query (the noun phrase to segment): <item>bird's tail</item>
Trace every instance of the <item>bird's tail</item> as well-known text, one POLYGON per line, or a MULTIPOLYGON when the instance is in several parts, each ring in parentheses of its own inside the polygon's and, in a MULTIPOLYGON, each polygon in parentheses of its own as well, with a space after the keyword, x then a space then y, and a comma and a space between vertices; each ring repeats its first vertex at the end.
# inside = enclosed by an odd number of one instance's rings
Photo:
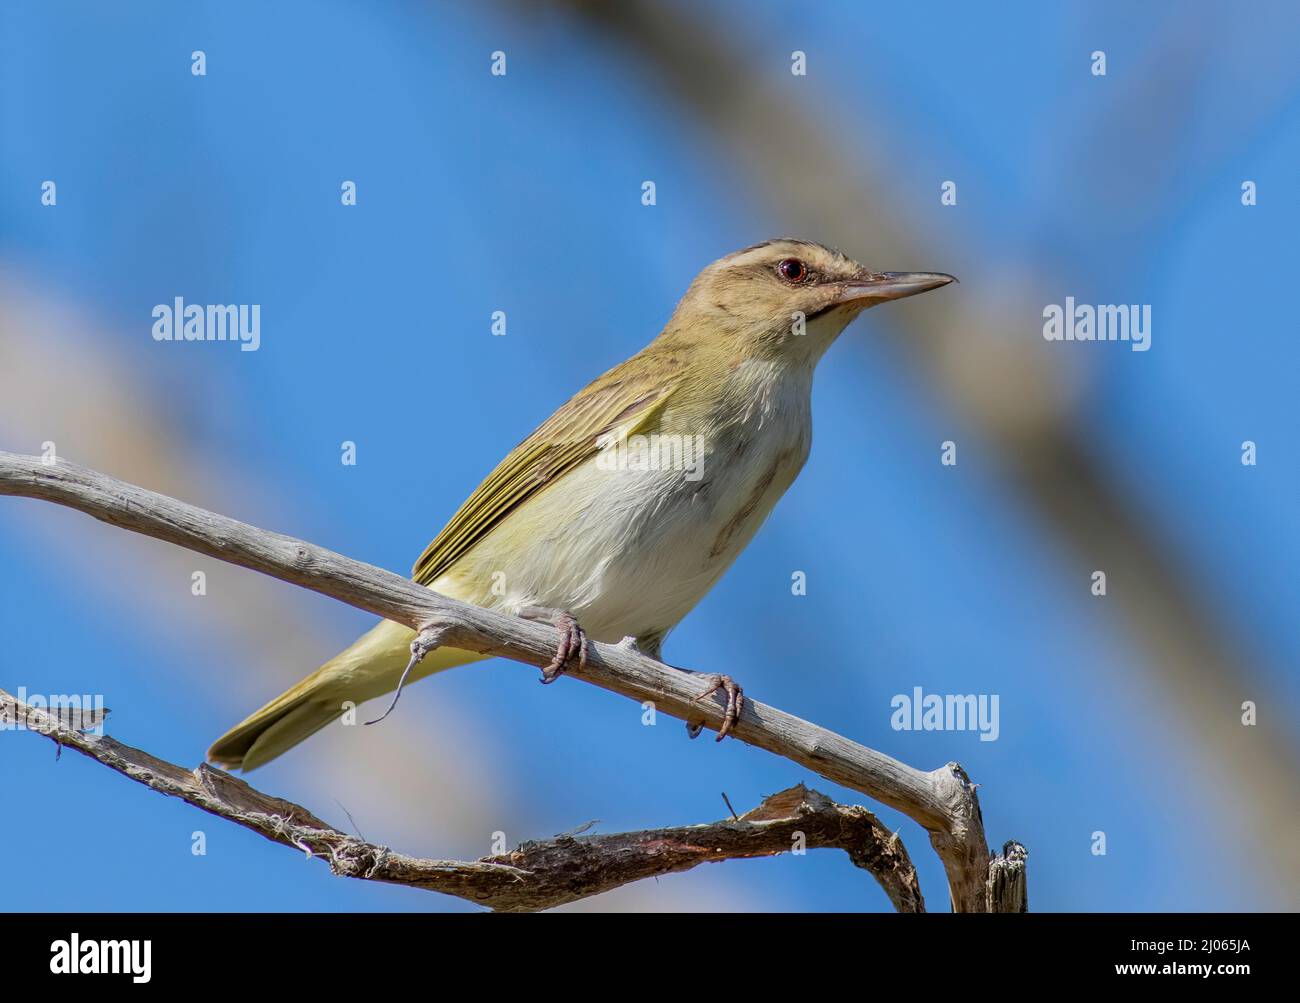
MULTIPOLYGON (((251 770, 271 761, 345 713, 347 702, 356 705, 395 690, 410 656, 410 644, 416 632, 386 619, 315 671, 220 737, 207 752, 208 760, 224 767, 251 770)), ((451 648, 440 648, 426 655, 406 679, 409 683, 439 671, 486 657, 477 653, 451 648)))

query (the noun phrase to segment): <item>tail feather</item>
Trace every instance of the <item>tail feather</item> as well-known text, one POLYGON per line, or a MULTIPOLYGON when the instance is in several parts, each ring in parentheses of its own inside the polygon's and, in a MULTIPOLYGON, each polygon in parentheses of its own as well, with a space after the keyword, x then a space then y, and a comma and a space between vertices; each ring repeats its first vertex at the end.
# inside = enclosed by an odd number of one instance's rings
MULTIPOLYGON (((409 646, 416 632, 390 621, 383 621, 352 645, 220 737, 207 752, 209 761, 228 768, 251 770, 272 760, 343 715, 348 703, 355 705, 395 690, 410 656, 409 646)), ((484 658, 481 654, 455 649, 439 649, 427 655, 412 671, 408 683, 442 670, 484 658)))

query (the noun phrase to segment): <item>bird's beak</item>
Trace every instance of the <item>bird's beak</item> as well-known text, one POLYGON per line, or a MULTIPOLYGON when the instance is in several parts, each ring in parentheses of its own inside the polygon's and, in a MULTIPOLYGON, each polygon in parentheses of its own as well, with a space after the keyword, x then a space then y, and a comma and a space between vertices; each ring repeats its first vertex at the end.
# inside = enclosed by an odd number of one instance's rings
POLYGON ((836 304, 861 303, 865 305, 903 298, 935 289, 956 281, 954 276, 943 273, 913 272, 885 272, 881 273, 867 273, 860 279, 844 283, 836 300, 836 304))

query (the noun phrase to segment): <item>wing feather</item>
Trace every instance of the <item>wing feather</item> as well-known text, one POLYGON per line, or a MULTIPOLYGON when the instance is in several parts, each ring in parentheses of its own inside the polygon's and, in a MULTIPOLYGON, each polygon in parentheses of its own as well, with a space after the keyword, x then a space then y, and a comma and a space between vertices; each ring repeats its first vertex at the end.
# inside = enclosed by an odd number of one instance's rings
POLYGON ((656 365, 647 365, 644 352, 605 374, 572 398, 505 457, 470 496, 415 563, 411 577, 420 584, 431 585, 516 508, 595 454, 597 439, 624 426, 631 435, 644 428, 661 412, 680 382, 682 368, 678 358, 670 353, 658 357, 656 365), (632 365, 640 357, 641 365, 632 365))

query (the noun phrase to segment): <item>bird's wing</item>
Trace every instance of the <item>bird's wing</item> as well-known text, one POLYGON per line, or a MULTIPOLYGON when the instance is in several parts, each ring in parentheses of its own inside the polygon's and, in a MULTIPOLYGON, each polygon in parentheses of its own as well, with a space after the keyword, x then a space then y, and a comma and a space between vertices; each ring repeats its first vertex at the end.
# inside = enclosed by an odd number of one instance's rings
POLYGON ((640 365, 633 366, 631 359, 603 375, 572 398, 516 447, 469 497, 415 563, 412 576, 417 583, 430 586, 517 507, 596 453, 598 437, 624 427, 630 436, 646 426, 661 411, 681 381, 682 363, 673 353, 666 353, 649 366, 642 352, 640 365))

